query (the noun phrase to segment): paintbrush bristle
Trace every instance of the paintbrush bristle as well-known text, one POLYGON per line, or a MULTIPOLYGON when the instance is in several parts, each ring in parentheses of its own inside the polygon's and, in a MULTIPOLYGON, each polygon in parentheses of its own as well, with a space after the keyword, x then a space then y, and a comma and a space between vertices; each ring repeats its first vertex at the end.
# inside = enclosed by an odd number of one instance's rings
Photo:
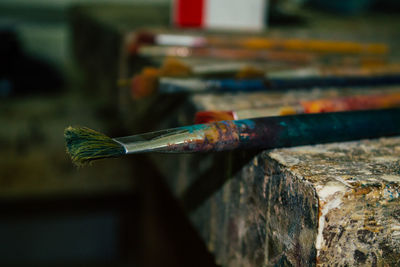
POLYGON ((85 127, 67 127, 64 132, 64 136, 66 140, 66 146, 68 154, 70 155, 73 162, 78 166, 82 166, 87 164, 94 160, 113 157, 118 157, 125 154, 125 150, 123 146, 115 141, 109 137, 101 133, 85 127))
POLYGON ((163 63, 160 69, 160 72, 161 76, 168 77, 175 77, 180 78, 189 77, 193 75, 193 72, 190 66, 179 60, 175 58, 166 58, 163 63))
POLYGON ((131 90, 132 98, 135 99, 140 99, 148 96, 152 94, 157 90, 158 84, 158 80, 160 76, 160 73, 158 69, 151 67, 147 67, 143 69, 141 73, 134 76, 131 82, 131 90))
POLYGON ((246 66, 242 68, 236 73, 236 78, 239 79, 251 79, 264 78, 265 76, 265 71, 262 70, 252 66, 246 66))
POLYGON ((189 77, 193 74, 191 68, 180 60, 172 58, 167 58, 159 69, 154 67, 146 67, 138 74, 133 77, 131 83, 131 94, 134 99, 141 99, 150 95, 157 91, 159 78, 162 77, 181 77, 179 78, 189 77))

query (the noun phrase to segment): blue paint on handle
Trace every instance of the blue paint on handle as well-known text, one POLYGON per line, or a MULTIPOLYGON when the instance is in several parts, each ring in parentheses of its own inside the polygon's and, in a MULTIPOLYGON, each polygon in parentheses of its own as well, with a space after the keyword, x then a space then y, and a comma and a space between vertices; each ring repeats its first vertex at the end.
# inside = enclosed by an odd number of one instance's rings
POLYGON ((228 79, 223 79, 219 80, 208 80, 207 83, 207 87, 209 90, 228 91, 232 92, 239 91, 263 91, 267 89, 266 84, 265 86, 265 81, 261 79, 242 80, 228 79))
POLYGON ((159 88, 160 92, 168 93, 187 92, 252 92, 272 90, 304 89, 317 87, 321 88, 338 87, 344 87, 348 86, 357 87, 387 85, 393 85, 400 84, 400 74, 396 75, 386 75, 366 77, 364 76, 340 77, 316 77, 294 78, 282 78, 260 79, 247 79, 243 80, 233 79, 213 79, 201 81, 197 84, 191 86, 190 88, 174 82, 173 81, 161 83, 159 88))

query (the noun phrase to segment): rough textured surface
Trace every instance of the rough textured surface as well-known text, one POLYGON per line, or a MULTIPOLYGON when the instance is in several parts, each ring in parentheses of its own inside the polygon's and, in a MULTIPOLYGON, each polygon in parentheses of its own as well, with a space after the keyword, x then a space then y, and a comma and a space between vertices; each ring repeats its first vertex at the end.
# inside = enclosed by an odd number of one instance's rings
POLYGON ((397 266, 400 256, 399 187, 400 137, 392 138, 282 149, 262 152, 251 159, 251 155, 233 154, 225 154, 213 159, 221 163, 211 171, 202 171, 198 176, 189 175, 190 162, 205 166, 207 156, 200 160, 191 155, 182 156, 179 161, 181 174, 171 187, 176 189, 175 193, 181 199, 193 222, 210 250, 215 254, 217 263, 226 266, 305 266, 309 265, 332 266, 337 263, 341 266, 397 266), (193 204, 193 198, 202 200, 193 204), (191 181, 184 178, 191 176, 191 181), (185 174, 183 166, 187 166, 185 174))
POLYGON ((217 262, 224 266, 250 266, 283 265, 291 264, 301 266, 313 265, 315 261, 315 244, 318 209, 315 205, 316 199, 312 187, 297 177, 291 176, 281 171, 279 165, 269 159, 267 154, 263 153, 256 157, 236 175, 227 181, 221 189, 196 210, 192 213, 191 218, 197 227, 209 230, 201 232, 210 250, 215 253, 217 262))
POLYGON ((311 183, 317 194, 319 203, 319 216, 318 233, 316 241, 317 255, 317 263, 331 265, 335 263, 342 265, 357 266, 362 264, 377 266, 387 265, 394 266, 399 265, 400 255, 399 195, 400 169, 400 138, 390 138, 377 140, 304 147, 282 150, 277 150, 269 153, 270 157, 289 169, 293 176, 302 177, 306 182, 311 183))

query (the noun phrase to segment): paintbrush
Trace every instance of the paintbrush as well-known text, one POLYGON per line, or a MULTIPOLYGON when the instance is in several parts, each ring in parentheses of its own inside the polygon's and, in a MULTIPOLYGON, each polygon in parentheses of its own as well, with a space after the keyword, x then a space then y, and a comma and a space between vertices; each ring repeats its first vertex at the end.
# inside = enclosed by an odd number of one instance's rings
POLYGON ((205 68, 197 70, 176 59, 167 59, 158 72, 153 68, 144 68, 142 73, 135 75, 131 82, 131 92, 134 100, 151 94, 157 91, 161 93, 171 93, 217 91, 224 92, 275 90, 320 87, 330 87, 385 85, 400 84, 400 65, 397 64, 359 67, 350 67, 346 66, 336 67, 316 67, 289 69, 291 70, 268 71, 248 65, 233 64, 233 65, 228 64, 218 70, 215 68, 205 68), (227 78, 207 79, 207 76, 224 73, 229 77, 227 78))
POLYGON ((160 68, 148 67, 143 68, 142 72, 136 75, 131 79, 120 79, 118 82, 118 87, 130 85, 131 90, 131 94, 134 99, 138 99, 150 95, 156 91, 158 86, 158 82, 161 77, 177 77, 181 78, 194 77, 200 77, 204 78, 216 76, 224 77, 225 76, 241 78, 260 78, 264 77, 264 71, 256 67, 243 63, 233 62, 222 64, 214 64, 203 66, 196 66, 192 67, 175 58, 166 58, 160 68))
POLYGON ((239 47, 251 49, 267 49, 299 51, 307 51, 323 53, 339 53, 362 54, 386 54, 389 50, 387 45, 382 43, 366 43, 343 41, 337 41, 310 39, 292 39, 260 37, 237 36, 233 35, 226 36, 208 35, 197 35, 181 34, 163 33, 139 32, 133 42, 129 43, 128 50, 132 53, 136 53, 139 47, 145 45, 174 46, 197 47, 239 47))
POLYGON ((251 38, 233 41, 237 45, 249 48, 258 49, 277 49, 286 50, 309 51, 323 53, 339 53, 362 54, 386 54, 389 50, 387 45, 382 43, 368 44, 357 42, 335 41, 324 40, 308 39, 271 39, 259 37, 251 38))
POLYGON ((179 47, 175 46, 173 47, 151 46, 140 46, 137 51, 137 55, 148 57, 164 57, 168 56, 171 57, 186 58, 190 57, 201 58, 213 58, 231 60, 249 60, 266 61, 270 62, 274 61, 300 64, 308 64, 316 60, 317 56, 314 54, 305 52, 287 51, 257 50, 253 49, 239 48, 206 47, 197 47, 193 48, 187 47, 179 47))
POLYGON ((256 150, 312 144, 373 138, 384 136, 400 135, 400 109, 385 109, 377 110, 308 114, 258 118, 254 119, 216 122, 208 124, 200 124, 117 138, 110 138, 99 132, 83 127, 68 127, 64 132, 67 150, 73 161, 78 165, 83 165, 97 159, 119 157, 128 154, 152 152, 179 153, 225 151, 240 149, 256 149, 256 150))
POLYGON ((237 120, 261 117, 270 116, 281 116, 297 114, 331 112, 348 111, 374 109, 378 109, 400 107, 400 92, 396 92, 394 93, 383 94, 361 95, 311 100, 305 101, 301 101, 297 104, 293 105, 268 107, 263 108, 223 111, 214 110, 206 111, 200 111, 195 114, 195 124, 206 123, 227 120, 237 120))
POLYGON ((330 65, 323 65, 316 67, 306 67, 296 68, 284 70, 266 72, 266 78, 293 78, 332 77, 368 77, 375 76, 396 75, 400 74, 400 64, 389 64, 381 62, 381 63, 369 65, 370 64, 361 64, 361 66, 355 66, 343 64, 338 65, 334 66, 330 65))
POLYGON ((182 93, 223 92, 253 92, 278 90, 301 89, 313 88, 348 87, 352 86, 357 87, 373 86, 392 85, 400 84, 400 74, 397 75, 392 74, 388 75, 364 76, 323 77, 291 78, 248 79, 209 79, 187 78, 177 78, 163 77, 159 79, 157 91, 160 93, 182 93))
POLYGON ((386 76, 358 77, 337 77, 315 78, 299 78, 281 79, 277 78, 271 79, 245 79, 241 80, 235 79, 188 79, 170 78, 164 77, 159 80, 157 89, 159 93, 190 93, 213 92, 217 93, 230 92, 259 92, 277 90, 300 89, 314 88, 345 87, 351 86, 356 87, 390 85, 400 84, 400 75, 384 75, 386 76))

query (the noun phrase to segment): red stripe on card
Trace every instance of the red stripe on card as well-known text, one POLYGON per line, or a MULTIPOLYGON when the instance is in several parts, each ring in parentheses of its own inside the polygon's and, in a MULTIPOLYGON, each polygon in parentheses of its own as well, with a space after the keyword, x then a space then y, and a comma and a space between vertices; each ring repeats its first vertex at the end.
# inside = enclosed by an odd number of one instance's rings
POLYGON ((176 7, 175 20, 177 26, 188 27, 202 27, 203 23, 205 2, 207 0, 175 0, 176 7))

